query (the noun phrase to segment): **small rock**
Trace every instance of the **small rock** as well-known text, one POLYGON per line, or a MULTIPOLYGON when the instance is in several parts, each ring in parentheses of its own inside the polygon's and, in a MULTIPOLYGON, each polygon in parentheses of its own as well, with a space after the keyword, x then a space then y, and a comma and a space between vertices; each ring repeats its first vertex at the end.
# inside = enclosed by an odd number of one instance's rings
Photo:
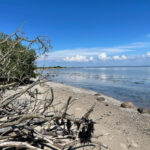
POLYGON ((100 93, 96 93, 96 94, 93 95, 95 96, 100 96, 101 94, 100 93))
POLYGON ((103 101, 105 101, 105 98, 103 97, 97 97, 96 100, 100 102, 103 101))
POLYGON ((131 102, 125 102, 120 105, 120 106, 124 108, 136 108, 134 104, 131 102))
POLYGON ((109 104, 105 104, 105 106, 109 106, 109 104))
POLYGON ((145 108, 139 108, 136 110, 140 113, 149 113, 150 115, 150 110, 145 108))

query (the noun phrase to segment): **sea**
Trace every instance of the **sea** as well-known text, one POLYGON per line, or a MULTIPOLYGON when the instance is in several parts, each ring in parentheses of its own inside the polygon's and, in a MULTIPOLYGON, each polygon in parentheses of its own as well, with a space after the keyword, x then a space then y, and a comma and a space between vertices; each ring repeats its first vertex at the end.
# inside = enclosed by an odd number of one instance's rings
POLYGON ((150 67, 98 67, 92 68, 73 68, 51 69, 47 69, 42 72, 43 76, 44 75, 48 73, 49 75, 48 80, 50 81, 62 83, 91 90, 102 93, 122 101, 130 101, 134 103, 137 107, 150 108, 150 67))

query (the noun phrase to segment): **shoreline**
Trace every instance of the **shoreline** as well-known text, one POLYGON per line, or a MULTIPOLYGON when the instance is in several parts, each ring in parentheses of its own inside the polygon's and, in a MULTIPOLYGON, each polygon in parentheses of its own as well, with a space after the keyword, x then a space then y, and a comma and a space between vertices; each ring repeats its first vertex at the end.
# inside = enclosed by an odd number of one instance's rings
POLYGON ((126 69, 122 69, 119 71, 115 69, 97 69, 91 70, 87 68, 88 69, 78 69, 77 67, 77 70, 67 68, 66 70, 64 69, 56 70, 58 69, 48 70, 42 73, 48 73, 53 76, 49 77, 50 81, 52 81, 61 83, 65 83, 74 86, 84 88, 96 91, 101 93, 101 92, 106 95, 123 102, 129 101, 135 104, 137 108, 138 107, 141 108, 150 109, 150 81, 148 75, 146 75, 148 73, 147 69, 142 69, 136 68, 132 69, 128 68, 126 69), (138 74, 136 78, 136 74, 141 71, 142 72, 143 71, 145 75, 143 76, 138 74), (129 70, 129 75, 125 72, 127 71, 128 72, 129 70))
POLYGON ((54 89, 54 93, 55 97, 58 101, 56 102, 61 102, 65 100, 71 95, 73 99, 77 99, 75 103, 69 111, 79 117, 85 112, 86 112, 89 107, 95 103, 96 105, 94 111, 91 115, 92 119, 96 120, 95 131, 96 135, 103 135, 97 140, 101 141, 107 145, 112 150, 149 150, 150 144, 149 142, 150 138, 150 114, 142 114, 138 113, 136 109, 126 108, 121 108, 120 105, 122 102, 118 100, 103 94, 100 93, 99 92, 100 96, 105 98, 105 101, 100 101, 96 100, 97 96, 94 95, 98 93, 94 91, 76 87, 70 85, 59 83, 49 81, 45 83, 54 89))
MULTIPOLYGON (((141 108, 149 110, 149 108, 143 107, 137 107, 135 103, 134 105, 134 102, 128 101, 123 101, 112 97, 100 92, 84 88, 71 85, 64 83, 56 82, 47 80, 48 85, 50 85, 50 83, 56 86, 56 85, 62 87, 68 87, 68 89, 72 89, 80 93, 80 92, 84 93, 85 92, 87 94, 94 94, 92 95, 96 94, 100 94, 100 96, 105 98, 105 99, 104 103, 108 104, 106 103, 112 104, 119 107, 119 108, 124 110, 125 111, 135 112, 140 113, 136 110, 139 108, 141 108), (121 105, 122 103, 126 103, 124 102, 129 102, 133 103, 133 104, 136 108, 137 109, 133 108, 122 108, 121 105)), ((150 113, 146 114, 148 113, 144 113, 143 115, 149 115, 150 117, 150 113)))
POLYGON ((103 93, 99 91, 92 90, 90 89, 84 88, 77 86, 72 85, 61 82, 49 81, 48 79, 47 82, 50 82, 58 84, 62 84, 66 86, 75 87, 73 88, 83 89, 89 91, 94 92, 96 93, 94 94, 99 93, 103 96, 111 100, 112 103, 114 103, 114 105, 118 105, 118 106, 122 104, 120 103, 129 102, 130 102, 134 104, 136 108, 141 108, 150 110, 150 108, 149 107, 145 107, 141 105, 140 106, 135 103, 136 102, 129 101, 125 101, 115 98, 111 96, 107 96, 109 95, 103 93))
POLYGON ((108 101, 115 105, 119 106, 123 101, 117 99, 107 95, 103 93, 88 89, 84 88, 71 85, 64 83, 56 82, 47 80, 48 85, 50 85, 50 83, 54 85, 55 83, 55 86, 59 86, 64 87, 62 86, 70 88, 80 93, 81 92, 83 92, 89 94, 93 94, 93 95, 98 93, 102 96, 106 97, 106 101, 105 101, 106 103, 108 98, 110 101, 108 101))
MULTIPOLYGON (((31 91, 38 89, 39 93, 44 93, 39 96, 39 99, 43 100, 47 97, 47 93, 51 98, 50 92, 48 92, 49 87, 53 88, 54 94, 54 98, 53 105, 55 105, 58 111, 66 102, 70 95, 74 101, 73 105, 69 108, 68 113, 73 115, 79 119, 94 103, 95 107, 90 117, 94 121, 96 122, 95 127, 94 135, 97 136, 96 140, 105 144, 109 147, 110 150, 149 150, 150 144, 150 114, 142 114, 138 113, 136 109, 120 108, 121 101, 118 100, 100 93, 94 92, 96 91, 88 90, 83 88, 79 88, 69 85, 60 83, 52 82, 47 80, 43 80, 46 82, 32 88, 31 91), (100 96, 104 97, 106 101, 100 101, 96 99, 100 96), (46 93, 43 91, 48 91, 46 93)), ((26 99, 27 94, 23 94, 19 100, 26 99)), ((19 90, 27 87, 29 85, 24 85, 26 86, 21 86, 19 90)), ((13 91, 8 91, 7 96, 12 94, 13 91)))

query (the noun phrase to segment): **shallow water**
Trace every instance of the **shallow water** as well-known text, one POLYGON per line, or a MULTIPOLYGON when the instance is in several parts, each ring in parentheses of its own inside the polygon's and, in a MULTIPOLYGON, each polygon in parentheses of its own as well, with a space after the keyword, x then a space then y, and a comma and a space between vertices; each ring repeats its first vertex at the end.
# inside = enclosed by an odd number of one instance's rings
POLYGON ((107 95, 123 101, 132 101, 136 106, 150 108, 150 67, 103 67, 99 68, 77 68, 57 69, 53 69, 45 70, 42 74, 49 73, 52 75, 48 79, 52 81, 64 83, 78 87, 80 87, 96 91, 103 93, 107 95))

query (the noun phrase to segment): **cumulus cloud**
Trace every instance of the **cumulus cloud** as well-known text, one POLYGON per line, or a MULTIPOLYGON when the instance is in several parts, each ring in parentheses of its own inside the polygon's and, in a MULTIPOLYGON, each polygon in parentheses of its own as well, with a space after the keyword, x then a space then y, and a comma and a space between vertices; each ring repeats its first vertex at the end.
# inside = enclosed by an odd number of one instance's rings
POLYGON ((127 56, 123 55, 121 56, 117 55, 113 56, 109 57, 111 56, 108 57, 106 53, 102 53, 98 55, 99 60, 126 60, 127 58, 127 56))
POLYGON ((100 53, 98 57, 100 60, 105 60, 109 59, 109 58, 106 53, 100 53))
POLYGON ((70 57, 66 57, 65 56, 64 61, 71 62, 87 62, 95 60, 94 59, 92 56, 88 58, 85 56, 78 55, 70 57))
POLYGON ((90 56, 92 57, 89 57, 89 60, 92 61, 94 60, 94 57, 90 56))
POLYGON ((113 59, 116 60, 120 60, 120 57, 118 56, 113 56, 113 59))
POLYGON ((117 63, 122 62, 120 63, 125 63, 134 59, 134 60, 138 60, 137 59, 141 61, 149 60, 150 56, 150 52, 147 52, 147 49, 150 49, 150 42, 137 42, 135 43, 130 43, 127 45, 123 45, 112 47, 100 47, 86 48, 82 48, 68 49, 54 50, 49 53, 48 53, 46 57, 42 56, 37 59, 37 61, 54 62, 58 63, 65 62, 63 63, 70 62, 86 62, 88 65, 88 62, 94 62, 94 64, 99 63, 101 60, 101 63, 113 63, 111 62, 117 63), (139 53, 137 52, 142 50, 143 54, 139 53))
POLYGON ((127 56, 123 55, 120 57, 124 60, 127 59, 127 56))
POLYGON ((116 60, 126 60, 128 58, 124 55, 120 56, 113 56, 113 59, 116 60))
MULTIPOLYGON (((128 45, 119 46, 111 47, 100 47, 84 48, 67 49, 54 50, 46 55, 48 56, 46 57, 44 57, 42 56, 37 59, 40 61, 45 60, 49 60, 60 61, 64 60, 64 58, 68 57, 72 57, 77 55, 89 57, 92 56, 97 56, 101 53, 106 53, 110 55, 124 53, 128 52, 132 52, 136 51, 136 50, 141 48, 150 47, 150 42, 139 42, 135 43, 132 43, 128 45)), ((101 59, 101 56, 100 57, 101 59)))

